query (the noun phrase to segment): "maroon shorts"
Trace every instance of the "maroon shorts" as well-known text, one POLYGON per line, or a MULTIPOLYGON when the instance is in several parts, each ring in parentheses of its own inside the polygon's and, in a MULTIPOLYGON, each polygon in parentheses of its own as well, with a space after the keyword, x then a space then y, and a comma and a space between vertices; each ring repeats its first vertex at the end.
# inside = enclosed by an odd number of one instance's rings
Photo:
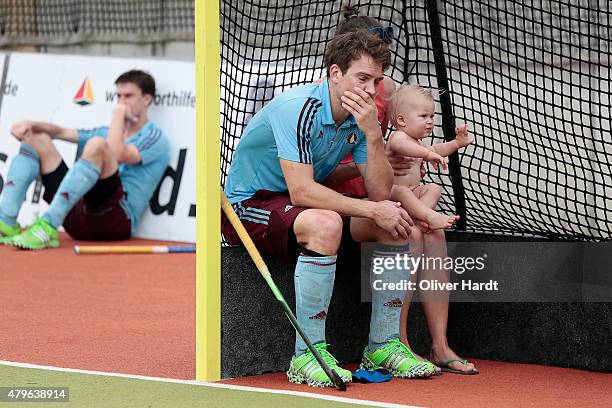
MULTIPOLYGON (((81 240, 108 241, 129 239, 131 235, 131 221, 121 205, 125 202, 126 195, 117 172, 108 178, 99 180, 94 186, 82 199, 78 201, 66 217, 63 223, 64 228, 69 235, 75 239, 81 240)), ((42 176, 45 191, 43 197, 46 202, 50 204, 58 189, 60 184, 68 171, 67 167, 63 161, 56 170, 49 174, 42 176)))
MULTIPOLYGON (((282 193, 260 190, 250 198, 234 204, 233 207, 239 218, 258 249, 278 257, 289 263, 295 259, 298 247, 293 228, 293 224, 297 216, 308 208, 292 206, 288 193, 282 193)), ((222 212, 222 231, 228 242, 233 245, 237 245, 241 243, 238 235, 226 216, 222 212)))
MULTIPOLYGON (((288 193, 273 192, 265 190, 259 190, 250 198, 234 204, 233 207, 245 228, 259 250, 269 253, 288 263, 294 263, 297 258, 299 246, 293 229, 293 225, 298 215, 308 208, 292 206, 288 193)), ((240 238, 227 218, 222 212, 222 231, 228 242, 233 245, 241 245, 240 238)), ((350 217, 343 217, 344 222, 343 241, 343 248, 347 250, 354 248, 355 244, 350 235, 350 217)))

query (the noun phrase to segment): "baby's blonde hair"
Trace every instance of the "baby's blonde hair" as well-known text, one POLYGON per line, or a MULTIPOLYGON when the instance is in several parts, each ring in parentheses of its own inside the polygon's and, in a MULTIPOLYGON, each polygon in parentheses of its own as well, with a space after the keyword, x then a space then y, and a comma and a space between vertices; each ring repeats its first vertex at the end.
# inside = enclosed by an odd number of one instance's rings
POLYGON ((426 88, 420 85, 416 84, 402 84, 397 90, 393 92, 391 96, 389 105, 390 109, 390 120, 393 126, 397 128, 397 117, 399 110, 400 105, 403 97, 408 96, 421 96, 429 98, 433 101, 434 97, 433 90, 430 88, 426 88))

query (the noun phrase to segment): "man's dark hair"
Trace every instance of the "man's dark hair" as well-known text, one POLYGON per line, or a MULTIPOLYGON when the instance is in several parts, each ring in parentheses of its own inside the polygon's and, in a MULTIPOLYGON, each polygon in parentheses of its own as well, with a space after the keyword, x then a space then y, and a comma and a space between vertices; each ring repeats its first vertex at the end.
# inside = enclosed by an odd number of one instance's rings
POLYGON ((148 73, 141 70, 130 70, 120 75, 115 81, 115 85, 122 83, 133 83, 139 87, 143 94, 148 94, 154 97, 156 90, 156 86, 154 78, 148 73))
POLYGON ((353 61, 357 60, 363 55, 369 56, 378 64, 382 66, 383 72, 390 66, 390 53, 388 45, 378 35, 367 30, 360 30, 337 35, 328 43, 325 55, 325 63, 328 77, 330 74, 330 67, 334 64, 338 65, 341 71, 345 73, 353 61))
POLYGON ((368 16, 359 16, 359 8, 355 6, 349 6, 348 4, 342 6, 340 13, 345 18, 337 26, 334 35, 338 35, 361 30, 367 30, 371 28, 382 27, 381 23, 377 20, 368 16))

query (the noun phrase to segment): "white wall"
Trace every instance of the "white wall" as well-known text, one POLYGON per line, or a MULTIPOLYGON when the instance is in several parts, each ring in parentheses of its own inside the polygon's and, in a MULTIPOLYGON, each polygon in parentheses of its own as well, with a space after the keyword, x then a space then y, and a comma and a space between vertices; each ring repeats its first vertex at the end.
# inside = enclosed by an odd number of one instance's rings
MULTIPOLYGON (((136 236, 146 238, 195 242, 195 216, 188 216, 195 207, 195 65, 190 62, 119 58, 19 53, 12 53, 10 57, 0 115, 0 177, 5 180, 10 161, 18 153, 19 144, 10 134, 10 127, 13 122, 24 119, 29 119, 53 122, 65 127, 88 128, 109 125, 113 104, 114 81, 122 72, 135 68, 147 70, 156 78, 157 92, 154 105, 149 110, 150 117, 172 140, 172 152, 169 168, 170 175, 163 179, 159 195, 153 198, 154 208, 148 208, 142 218, 136 236), (95 99, 91 105, 81 106, 72 101, 84 79, 89 77, 95 99)), ((26 224, 32 222, 36 214, 42 214, 47 206, 42 200, 42 194, 34 194, 35 185, 31 185, 19 216, 19 223, 26 224)), ((69 166, 74 162, 76 147, 64 142, 58 142, 58 148, 69 166)))

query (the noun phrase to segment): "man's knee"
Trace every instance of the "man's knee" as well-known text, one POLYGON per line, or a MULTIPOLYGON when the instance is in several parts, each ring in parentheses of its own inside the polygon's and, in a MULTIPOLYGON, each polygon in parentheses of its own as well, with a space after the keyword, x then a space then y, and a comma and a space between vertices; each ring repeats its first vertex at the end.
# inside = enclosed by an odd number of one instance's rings
POLYGON ((334 211, 326 210, 313 210, 310 222, 311 222, 313 234, 321 239, 332 241, 340 241, 342 234, 343 221, 340 215, 334 211))
POLYGON ((85 158, 93 157, 97 157, 105 153, 108 149, 108 143, 104 138, 99 136, 95 136, 87 141, 84 147, 82 156, 85 158))
POLYGON ((312 209, 303 212, 295 222, 300 224, 296 226, 296 233, 298 240, 307 243, 316 243, 316 246, 324 246, 330 248, 334 247, 338 248, 342 237, 343 225, 342 217, 334 211, 317 209, 312 209))
POLYGON ((423 238, 424 242, 432 243, 435 242, 445 242, 445 233, 443 229, 439 229, 437 230, 433 230, 427 233, 428 234, 423 234, 423 238))
MULTIPOLYGON (((393 237, 390 232, 387 231, 376 225, 376 224, 373 220, 364 218, 357 218, 355 217, 351 219, 350 233, 353 239, 357 242, 376 242, 381 244, 400 245, 405 245, 408 241, 400 235, 393 237)), ((412 227, 407 229, 407 232, 411 233, 416 228, 412 227)))
POLYGON ((421 230, 417 227, 413 227, 412 229, 411 227, 411 232, 410 237, 409 237, 411 242, 419 242, 423 240, 425 234, 423 234, 421 230))
POLYGON ((50 135, 46 133, 42 132, 37 132, 35 133, 29 132, 25 134, 21 140, 21 142, 29 145, 37 149, 45 147, 45 146, 52 145, 52 139, 50 135))

